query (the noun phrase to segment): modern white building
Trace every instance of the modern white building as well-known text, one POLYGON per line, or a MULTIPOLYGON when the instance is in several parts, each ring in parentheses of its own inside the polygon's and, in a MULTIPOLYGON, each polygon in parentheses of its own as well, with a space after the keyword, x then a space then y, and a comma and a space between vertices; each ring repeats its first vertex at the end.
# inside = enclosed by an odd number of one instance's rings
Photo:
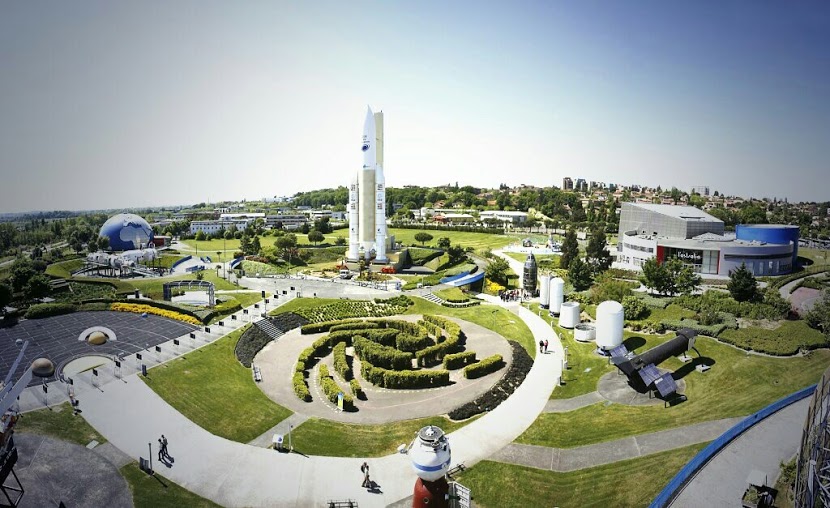
POLYGON ((796 265, 799 230, 798 226, 780 225, 738 225, 735 233, 725 233, 722 221, 694 207, 656 204, 623 203, 621 210, 617 249, 617 260, 613 266, 618 268, 639 270, 646 261, 655 257, 659 263, 674 258, 692 266, 698 273, 725 276, 743 264, 756 275, 779 275, 791 272, 796 265))
POLYGON ((358 261, 359 259, 374 260, 380 263, 389 262, 386 253, 386 222, 385 179, 383 171, 383 112, 374 113, 368 107, 364 125, 362 148, 364 159, 363 167, 352 179, 349 189, 349 246, 346 257, 350 261, 358 261))
POLYGON ((521 224, 527 221, 528 216, 527 212, 517 211, 488 210, 479 212, 479 217, 481 221, 485 221, 489 219, 495 219, 504 223, 515 224, 513 225, 521 224))
POLYGON ((209 235, 221 230, 228 230, 234 227, 238 230, 244 230, 248 225, 252 221, 247 219, 239 219, 235 220, 203 220, 191 221, 190 226, 190 233, 195 234, 201 231, 209 235))

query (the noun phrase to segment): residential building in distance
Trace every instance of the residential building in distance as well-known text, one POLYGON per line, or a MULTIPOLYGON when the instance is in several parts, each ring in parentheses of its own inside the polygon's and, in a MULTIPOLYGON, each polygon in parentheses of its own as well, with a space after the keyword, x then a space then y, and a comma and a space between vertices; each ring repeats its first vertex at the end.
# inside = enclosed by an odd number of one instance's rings
POLYGON ((527 212, 516 211, 487 210, 489 211, 482 211, 478 214, 481 221, 485 221, 489 219, 495 219, 505 223, 517 225, 526 222, 528 216, 527 212))
POLYGON ((698 194, 702 196, 708 196, 710 195, 710 191, 709 186, 694 186, 691 190, 691 194, 697 193, 698 194))
POLYGON ((566 178, 563 178, 562 186, 562 190, 573 190, 574 188, 573 180, 569 177, 564 177, 566 178))

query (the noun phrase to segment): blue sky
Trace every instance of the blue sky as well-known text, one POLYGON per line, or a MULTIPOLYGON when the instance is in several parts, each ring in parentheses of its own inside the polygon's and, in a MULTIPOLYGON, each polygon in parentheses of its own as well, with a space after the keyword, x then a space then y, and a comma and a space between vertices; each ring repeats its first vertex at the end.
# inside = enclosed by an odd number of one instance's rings
POLYGON ((830 4, 818 2, 501 2, 262 2, 5 2, 0 8, 0 211, 131 207, 272 196, 346 184, 361 163, 360 140, 366 105, 384 111, 387 185, 460 183, 481 186, 506 184, 560 185, 564 176, 626 184, 635 183, 683 188, 701 184, 734 195, 828 201, 828 158, 830 147, 830 4))

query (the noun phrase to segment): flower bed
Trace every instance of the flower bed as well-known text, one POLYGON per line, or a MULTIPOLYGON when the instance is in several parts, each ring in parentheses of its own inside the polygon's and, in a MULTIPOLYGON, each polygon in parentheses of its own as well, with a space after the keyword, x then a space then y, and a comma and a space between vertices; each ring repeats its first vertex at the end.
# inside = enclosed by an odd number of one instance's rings
POLYGON ((197 325, 202 324, 199 320, 192 316, 170 310, 162 309, 154 306, 143 304, 138 304, 117 302, 110 305, 110 310, 116 311, 137 313, 142 314, 144 313, 156 315, 185 322, 190 324, 197 325))

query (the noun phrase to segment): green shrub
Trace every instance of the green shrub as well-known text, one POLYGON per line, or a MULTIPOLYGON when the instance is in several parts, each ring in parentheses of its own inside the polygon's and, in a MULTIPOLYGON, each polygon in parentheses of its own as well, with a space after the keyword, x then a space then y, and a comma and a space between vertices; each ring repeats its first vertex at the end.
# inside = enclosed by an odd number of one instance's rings
POLYGON ((768 319, 777 320, 785 316, 790 307, 788 302, 779 296, 777 291, 767 290, 764 294, 763 302, 759 303, 747 302, 739 302, 735 300, 727 293, 710 289, 701 295, 687 295, 676 297, 674 303, 699 313, 704 311, 721 312, 728 313, 738 317, 753 319, 768 319))
POLYGON ((372 321, 354 321, 331 326, 329 330, 330 332, 350 330, 359 330, 376 329, 380 327, 379 323, 372 321))
POLYGON ((390 347, 394 347, 396 343, 396 339, 399 332, 394 329, 379 329, 373 330, 368 330, 360 331, 360 336, 368 339, 374 342, 390 347))
POLYGON ((349 394, 344 392, 336 382, 329 375, 328 367, 324 364, 320 366, 319 377, 319 385, 330 402, 337 403, 339 394, 343 392, 343 409, 346 411, 354 410, 354 398, 349 394))
POLYGON ((347 381, 352 379, 352 370, 348 363, 346 353, 346 342, 339 342, 333 349, 333 364, 336 371, 347 381))
POLYGON ((465 378, 472 379, 484 376, 500 369, 505 365, 501 355, 496 354, 464 368, 464 374, 465 378))
POLYGON ((643 301, 649 308, 653 308, 664 309, 674 301, 674 298, 670 297, 658 297, 654 296, 644 293, 637 293, 633 296, 635 296, 643 301))
POLYGON ((43 303, 30 306, 24 316, 27 319, 38 319, 71 313, 76 311, 77 309, 76 305, 67 303, 43 303))
POLYGON ((353 323, 363 321, 356 319, 347 319, 343 320, 336 320, 305 324, 301 328, 301 334, 311 334, 324 332, 328 332, 334 326, 353 323))
POLYGON ((239 338, 234 350, 235 355, 242 365, 250 369, 253 359, 260 350, 273 340, 271 337, 263 332, 258 326, 254 325, 248 328, 239 338))
POLYGON ((329 372, 328 368, 326 364, 321 364, 319 370, 319 375, 321 378, 324 377, 329 377, 329 372))
POLYGON ((356 397, 360 398, 364 396, 364 393, 360 384, 357 379, 351 379, 349 383, 352 394, 356 397))
POLYGON ((452 370, 477 362, 475 351, 466 351, 459 353, 445 355, 443 361, 443 366, 445 369, 452 370))
POLYGON ((305 381, 304 376, 302 372, 295 372, 292 379, 293 383, 293 387, 295 395, 301 400, 307 402, 311 401, 311 396, 307 385, 305 381))
POLYGON ((395 371, 373 366, 369 361, 362 361, 361 373, 366 380, 376 386, 392 389, 411 389, 428 388, 442 386, 449 384, 449 371, 445 370, 422 370, 418 371, 406 370, 395 371))
POLYGON ((408 297, 400 296, 385 300, 378 300, 382 303, 358 300, 345 300, 325 305, 300 309, 294 312, 314 323, 362 317, 384 317, 403 313, 409 305, 414 303, 408 297))
POLYGON ((592 303, 591 296, 589 292, 575 292, 577 291, 567 294, 565 300, 570 301, 577 302, 584 306, 592 303))
POLYGON ((430 366, 435 365, 441 362, 446 354, 457 352, 463 335, 460 326, 448 319, 443 317, 431 315, 424 315, 423 320, 441 328, 444 332, 445 340, 439 339, 437 344, 427 347, 416 352, 415 356, 420 366, 430 366))
POLYGON ((712 337, 716 337, 727 328, 725 324, 719 324, 708 326, 700 324, 697 320, 689 319, 683 319, 679 320, 664 320, 659 323, 665 329, 677 331, 683 328, 689 328, 700 334, 712 337))
POLYGON ((396 349, 407 352, 415 352, 419 350, 432 345, 436 343, 427 335, 416 336, 401 332, 397 334, 396 341, 396 349))
POLYGON ((622 304, 624 311, 625 320, 641 320, 648 316, 649 312, 649 308, 643 300, 635 296, 627 296, 623 298, 622 304))
POLYGON ((366 361, 372 364, 386 369, 397 370, 411 369, 412 365, 412 353, 402 352, 394 348, 383 345, 360 336, 356 336, 352 339, 356 355, 360 357, 361 361, 366 361))

